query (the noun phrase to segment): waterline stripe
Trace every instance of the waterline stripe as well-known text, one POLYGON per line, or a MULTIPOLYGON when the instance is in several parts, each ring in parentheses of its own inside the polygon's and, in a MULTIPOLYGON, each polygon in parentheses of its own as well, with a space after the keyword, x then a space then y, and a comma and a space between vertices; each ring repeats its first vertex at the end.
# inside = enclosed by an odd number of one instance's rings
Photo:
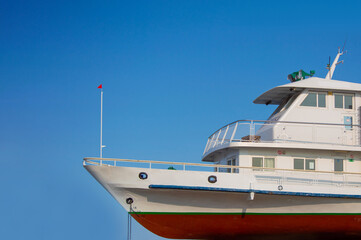
POLYGON ((129 212, 130 214, 139 215, 141 214, 146 215, 252 215, 269 216, 276 215, 274 216, 285 215, 294 215, 307 216, 326 215, 358 215, 356 216, 360 215, 361 217, 361 213, 260 213, 244 212, 246 213, 238 212, 233 213, 227 212, 129 212))
POLYGON ((245 189, 223 188, 206 187, 194 186, 188 186, 166 185, 155 185, 151 184, 153 185, 149 185, 149 188, 154 189, 165 189, 186 190, 211 191, 222 192, 246 193, 255 192, 253 193, 264 194, 283 195, 294 196, 298 196, 319 197, 340 198, 352 198, 361 199, 361 195, 357 195, 337 194, 315 193, 299 192, 295 192, 275 191, 257 190, 249 189, 245 189))

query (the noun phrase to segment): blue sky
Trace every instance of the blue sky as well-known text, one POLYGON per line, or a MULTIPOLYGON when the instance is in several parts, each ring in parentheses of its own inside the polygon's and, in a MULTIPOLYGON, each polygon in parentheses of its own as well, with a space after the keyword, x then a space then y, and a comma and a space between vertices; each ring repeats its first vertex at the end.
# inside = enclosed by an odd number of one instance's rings
MULTIPOLYGON (((5 239, 126 239, 126 211, 82 168, 82 157, 99 155, 99 84, 103 84, 104 92, 104 157, 199 162, 208 136, 221 126, 239 119, 266 119, 275 108, 271 106, 255 105, 251 102, 263 92, 275 86, 287 83, 287 74, 300 69, 316 71, 316 76, 325 77, 329 55, 332 59, 347 38, 345 64, 337 66, 333 79, 361 82, 359 71, 361 66, 361 3, 357 1, 249 1, 2 1, 0 19, 1 32, 0 43, 0 106, 1 112, 0 157, 0 179, 2 191, 0 199, 0 236, 5 239)), ((133 239, 161 239, 134 223, 133 239)))

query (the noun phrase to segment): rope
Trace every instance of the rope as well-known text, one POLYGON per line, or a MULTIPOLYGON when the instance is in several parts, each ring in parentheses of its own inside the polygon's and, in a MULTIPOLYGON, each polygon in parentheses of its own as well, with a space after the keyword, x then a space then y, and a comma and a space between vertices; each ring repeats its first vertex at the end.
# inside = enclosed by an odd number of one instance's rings
POLYGON ((138 216, 136 212, 133 210, 132 205, 133 204, 129 204, 128 220, 128 225, 127 236, 127 240, 131 240, 132 238, 132 217, 131 213, 136 213, 134 214, 138 216))
POLYGON ((130 211, 128 213, 128 219, 127 234, 127 240, 131 240, 132 228, 132 221, 131 212, 134 212, 132 208, 132 206, 130 203, 130 211))

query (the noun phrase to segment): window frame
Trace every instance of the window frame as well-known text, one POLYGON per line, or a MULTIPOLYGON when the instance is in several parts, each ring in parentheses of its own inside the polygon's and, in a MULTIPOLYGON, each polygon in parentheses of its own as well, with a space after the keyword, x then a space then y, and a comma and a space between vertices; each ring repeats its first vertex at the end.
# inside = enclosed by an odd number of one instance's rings
POLYGON ((328 96, 327 92, 319 92, 309 91, 304 98, 299 105, 301 107, 310 107, 315 108, 326 109, 327 107, 327 96, 328 96), (303 103, 309 95, 310 94, 316 94, 316 106, 308 106, 302 105, 303 103), (319 96, 321 94, 325 96, 325 105, 324 107, 320 107, 319 96))
POLYGON ((276 161, 277 157, 275 156, 252 156, 252 166, 253 170, 257 171, 264 170, 271 170, 276 169, 276 161), (264 167, 265 165, 265 159, 273 159, 274 162, 273 163, 274 167, 273 168, 265 169, 259 169, 262 168, 266 168, 264 167), (253 163, 253 159, 255 158, 260 158, 262 159, 261 164, 262 162, 262 166, 260 167, 254 166, 253 163))
POLYGON ((345 159, 343 158, 334 158, 334 172, 336 173, 340 173, 344 172, 345 166, 345 159), (336 160, 341 160, 342 162, 342 170, 336 170, 336 160))
POLYGON ((296 157, 294 158, 293 159, 293 170, 297 170, 310 171, 315 171, 316 169, 316 158, 308 158, 296 157), (298 160, 303 160, 303 166, 302 170, 301 168, 295 168, 295 162, 296 158, 298 160), (314 169, 307 169, 307 162, 309 162, 312 161, 314 162, 314 169))
POLYGON ((349 110, 353 110, 354 108, 354 95, 350 94, 344 94, 343 97, 344 99, 343 100, 344 104, 343 105, 344 109, 349 110), (346 108, 346 97, 348 97, 346 96, 351 97, 351 108, 346 108))
POLYGON ((316 159, 310 158, 305 158, 305 170, 308 171, 315 171, 316 169, 316 159), (314 164, 313 167, 313 169, 308 169, 306 168, 310 165, 306 164, 311 162, 312 160, 314 164))
MULTIPOLYGON (((237 156, 233 156, 226 159, 226 165, 231 166, 239 166, 237 159, 237 156)), ((237 168, 227 168, 226 172, 229 173, 239 173, 239 169, 237 168)))
POLYGON ((341 93, 334 93, 333 96, 334 100, 333 101, 333 108, 337 110, 343 110, 350 111, 354 111, 355 107, 355 94, 341 93), (342 107, 336 107, 336 96, 342 96, 342 107), (346 105, 345 97, 347 96, 351 97, 351 104, 352 108, 346 108, 345 103, 346 105))
POLYGON ((304 170, 305 168, 305 158, 293 158, 293 169, 296 170, 304 170), (296 160, 302 160, 302 168, 297 168, 295 167, 296 163, 295 165, 296 160))

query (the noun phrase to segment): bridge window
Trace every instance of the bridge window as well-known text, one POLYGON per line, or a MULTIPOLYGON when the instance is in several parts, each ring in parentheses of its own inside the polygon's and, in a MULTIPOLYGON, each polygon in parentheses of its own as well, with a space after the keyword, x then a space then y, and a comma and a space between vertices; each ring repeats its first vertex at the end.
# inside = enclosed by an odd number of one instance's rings
POLYGON ((353 104, 352 103, 353 97, 349 95, 345 95, 344 97, 345 101, 344 106, 345 109, 351 109, 353 108, 353 104))
POLYGON ((271 119, 277 114, 286 110, 292 105, 295 100, 299 95, 298 93, 294 95, 286 100, 281 104, 277 107, 277 108, 272 114, 269 118, 270 119, 271 119))
POLYGON ((325 108, 326 106, 326 93, 311 93, 313 92, 309 93, 303 101, 300 106, 305 106, 316 107, 325 108))
POLYGON ((353 109, 353 95, 337 94, 334 95, 335 103, 335 108, 348 109, 353 109))
POLYGON ((317 94, 315 93, 309 93, 302 103, 301 102, 301 106, 309 106, 316 107, 317 105, 317 94))
POLYGON ((318 107, 326 107, 326 94, 324 93, 318 93, 318 107))
POLYGON ((307 159, 299 158, 295 158, 294 161, 294 169, 303 170, 315 170, 315 159, 307 159))

